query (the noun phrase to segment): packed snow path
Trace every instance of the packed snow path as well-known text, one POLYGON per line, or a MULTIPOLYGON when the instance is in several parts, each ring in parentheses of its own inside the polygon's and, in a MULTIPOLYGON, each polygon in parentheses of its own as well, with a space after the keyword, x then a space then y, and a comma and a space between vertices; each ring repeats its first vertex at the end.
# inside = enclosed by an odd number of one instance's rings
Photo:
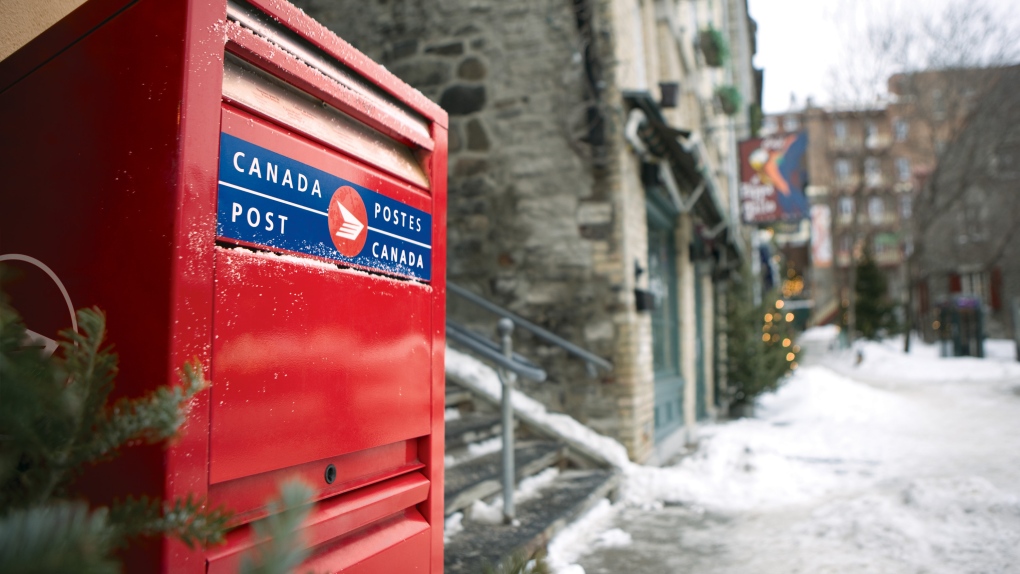
POLYGON ((922 346, 906 357, 892 345, 863 344, 864 361, 855 367, 852 353, 826 353, 819 341, 813 362, 797 371, 778 392, 761 397, 757 417, 703 428, 698 453, 667 469, 630 466, 622 501, 607 505, 552 543, 550 561, 560 574, 647 573, 993 573, 1020 572, 1020 365, 1013 360, 1012 342, 991 342, 989 359, 939 359, 934 349, 922 346))

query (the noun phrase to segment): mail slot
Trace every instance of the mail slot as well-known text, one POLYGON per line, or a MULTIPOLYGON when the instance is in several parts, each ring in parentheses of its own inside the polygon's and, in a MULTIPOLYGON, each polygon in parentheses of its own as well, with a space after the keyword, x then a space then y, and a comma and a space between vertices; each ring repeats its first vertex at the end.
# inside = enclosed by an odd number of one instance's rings
POLYGON ((96 305, 108 312, 108 333, 121 358, 117 395, 132 396, 178 380, 177 371, 187 360, 198 359, 212 384, 194 403, 182 434, 167 447, 134 447, 82 479, 96 501, 127 494, 175 497, 198 495, 235 513, 226 545, 192 551, 171 538, 129 553, 129 571, 233 572, 252 545, 250 523, 266 516, 266 503, 282 481, 298 477, 314 489, 315 509, 301 532, 312 551, 307 568, 322 572, 442 572, 443 369, 445 296, 447 116, 441 109, 291 5, 275 0, 222 1, 90 0, 0 64, 0 118, 7 141, 0 156, 4 180, 1 253, 41 263, 53 277, 26 268, 10 295, 32 331, 52 338, 69 323, 67 305, 45 294, 55 276, 75 308, 96 305))

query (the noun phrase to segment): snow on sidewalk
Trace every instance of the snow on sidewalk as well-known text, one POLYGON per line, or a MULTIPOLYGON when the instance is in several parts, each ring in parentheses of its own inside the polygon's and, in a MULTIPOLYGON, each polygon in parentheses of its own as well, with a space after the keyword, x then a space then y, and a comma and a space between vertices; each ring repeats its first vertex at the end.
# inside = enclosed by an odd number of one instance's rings
POLYGON ((1013 341, 990 339, 985 341, 986 358, 962 357, 940 357, 938 347, 916 340, 912 341, 910 354, 904 354, 902 338, 897 337, 886 341, 859 341, 855 343, 853 353, 849 350, 832 354, 825 363, 839 372, 860 380, 900 383, 928 383, 996 381, 1014 381, 1020 383, 1020 362, 1015 361, 1015 345, 1013 341), (853 354, 859 350, 864 360, 857 366, 853 354))
MULTIPOLYGON (((760 398, 756 417, 701 428, 699 451, 669 469, 627 465, 622 499, 608 519, 605 509, 573 526, 569 548, 559 538, 551 545, 551 563, 560 574, 592 574, 615 571, 625 566, 632 571, 762 572, 1015 572, 1020 561, 1020 400, 1012 390, 1020 380, 1020 370, 1010 354, 990 344, 992 359, 940 358, 933 347, 917 344, 909 357, 899 353, 897 343, 862 343, 865 359, 860 368, 849 367, 848 354, 826 356, 822 364, 839 363, 841 374, 825 366, 801 367, 776 391, 760 398), (606 532, 629 534, 634 534, 620 547, 607 547, 600 542, 606 532)), ((807 333, 822 341, 833 334, 807 333)))

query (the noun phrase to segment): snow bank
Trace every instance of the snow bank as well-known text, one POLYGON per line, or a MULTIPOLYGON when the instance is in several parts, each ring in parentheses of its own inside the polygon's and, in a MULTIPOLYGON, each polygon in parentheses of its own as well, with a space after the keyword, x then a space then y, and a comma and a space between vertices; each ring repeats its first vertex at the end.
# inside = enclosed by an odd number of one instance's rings
POLYGON ((617 510, 608 500, 603 499, 584 515, 561 531, 548 545, 548 555, 545 562, 555 574, 585 574, 584 569, 575 563, 589 548, 587 541, 597 539, 600 535, 609 531, 613 519, 617 510))
POLYGON ((992 352, 988 358, 957 357, 940 357, 936 346, 913 340, 910 354, 902 353, 902 339, 894 338, 884 341, 858 341, 853 352, 848 351, 834 355, 829 364, 839 371, 864 380, 919 383, 974 382, 1020 379, 1020 363, 1015 362, 1013 354, 1008 351, 1009 341, 990 340, 987 346, 992 352), (864 359, 860 364, 856 364, 855 351, 860 351, 864 359))
POLYGON ((834 340, 839 335, 840 327, 833 325, 827 325, 823 326, 813 327, 806 330, 797 337, 798 342, 813 342, 817 341, 826 342, 834 340))

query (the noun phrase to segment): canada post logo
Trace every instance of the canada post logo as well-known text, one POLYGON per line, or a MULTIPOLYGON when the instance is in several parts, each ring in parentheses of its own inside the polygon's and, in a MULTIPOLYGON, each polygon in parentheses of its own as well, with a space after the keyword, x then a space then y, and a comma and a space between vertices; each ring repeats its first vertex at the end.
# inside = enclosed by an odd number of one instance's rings
POLYGON ((221 133, 218 197, 217 233, 220 237, 274 250, 293 251, 391 273, 429 280, 431 269, 431 215, 392 198, 228 134, 221 133))
POLYGON ((340 253, 348 257, 353 257, 361 253, 367 239, 367 215, 364 203, 357 191, 349 186, 342 186, 335 191, 331 199, 328 214, 328 225, 332 241, 340 253))

